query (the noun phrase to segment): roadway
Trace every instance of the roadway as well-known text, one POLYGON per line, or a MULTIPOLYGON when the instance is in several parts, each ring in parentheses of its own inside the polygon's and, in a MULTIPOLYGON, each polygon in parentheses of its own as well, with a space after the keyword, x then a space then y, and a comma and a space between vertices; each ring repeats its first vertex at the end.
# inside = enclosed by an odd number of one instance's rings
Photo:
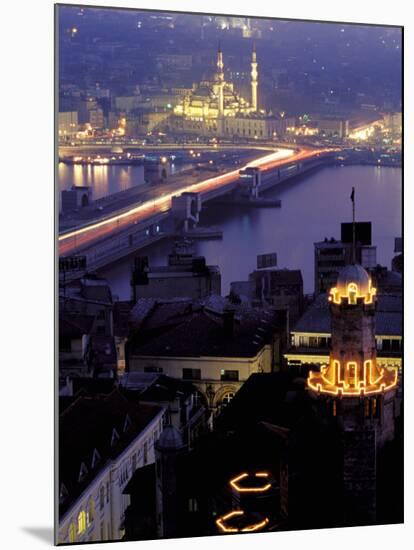
POLYGON ((169 192, 148 202, 133 206, 120 213, 115 214, 97 222, 61 234, 58 239, 59 255, 63 256, 71 254, 79 250, 96 244, 101 240, 109 237, 113 234, 128 228, 133 224, 137 224, 155 215, 167 212, 170 208, 172 196, 187 192, 205 193, 239 180, 239 170, 249 166, 259 167, 264 172, 286 164, 308 160, 318 157, 322 154, 332 151, 332 147, 322 149, 302 149, 295 151, 291 149, 285 149, 274 151, 245 165, 226 173, 192 184, 188 184, 169 192))

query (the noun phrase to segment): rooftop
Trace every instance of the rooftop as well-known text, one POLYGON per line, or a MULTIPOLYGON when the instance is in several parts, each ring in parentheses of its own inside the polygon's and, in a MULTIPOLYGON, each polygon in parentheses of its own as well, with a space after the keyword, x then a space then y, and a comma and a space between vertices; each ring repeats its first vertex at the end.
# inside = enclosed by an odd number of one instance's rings
POLYGON ((63 496, 60 503, 60 514, 65 513, 97 475, 106 465, 108 461, 116 458, 151 422, 164 409, 158 405, 138 403, 130 401, 117 390, 113 390, 110 394, 93 396, 78 395, 73 398, 67 398, 68 403, 60 415, 59 422, 59 483, 60 491, 63 496))
POLYGON ((220 297, 212 297, 203 301, 190 301, 154 302, 151 308, 143 308, 147 313, 146 317, 140 320, 140 331, 136 331, 131 343, 131 355, 168 356, 195 357, 199 356, 230 357, 253 357, 259 352, 268 340, 271 333, 275 328, 277 314, 271 311, 266 312, 243 305, 235 306, 233 311, 226 311, 228 304, 226 300, 220 297))
POLYGON ((251 277, 258 277, 262 274, 270 273, 272 284, 277 286, 280 285, 303 285, 303 281, 302 274, 300 270, 281 269, 261 269, 259 270, 255 270, 251 275, 251 277))
MULTIPOLYGON (((376 335, 402 336, 402 298, 401 294, 379 294, 377 298, 376 311, 376 335)), ((318 295, 314 302, 310 305, 294 327, 293 332, 300 333, 324 333, 329 334, 331 331, 331 322, 329 304, 326 294, 323 293, 318 295)))

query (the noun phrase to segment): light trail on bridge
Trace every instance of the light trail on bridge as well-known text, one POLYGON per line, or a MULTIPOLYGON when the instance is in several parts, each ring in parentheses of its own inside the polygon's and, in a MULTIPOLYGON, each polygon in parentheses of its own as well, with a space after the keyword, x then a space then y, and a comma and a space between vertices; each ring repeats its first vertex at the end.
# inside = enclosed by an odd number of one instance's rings
POLYGON ((250 162, 243 166, 224 174, 182 187, 155 199, 131 208, 126 211, 114 215, 110 217, 60 235, 58 239, 60 256, 72 253, 77 250, 96 244, 99 240, 109 237, 112 232, 118 232, 133 224, 144 221, 148 217, 161 213, 166 212, 170 209, 172 197, 186 192, 196 192, 201 193, 213 190, 223 185, 236 181, 239 177, 239 171, 249 166, 258 167, 262 170, 266 171, 288 163, 311 159, 333 150, 326 147, 326 149, 311 150, 303 149, 296 152, 291 149, 282 149, 250 162))

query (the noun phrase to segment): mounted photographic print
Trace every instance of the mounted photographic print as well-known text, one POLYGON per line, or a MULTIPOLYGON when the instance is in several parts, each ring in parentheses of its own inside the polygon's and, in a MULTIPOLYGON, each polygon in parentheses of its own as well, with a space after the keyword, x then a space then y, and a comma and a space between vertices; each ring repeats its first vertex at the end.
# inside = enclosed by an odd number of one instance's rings
POLYGON ((56 544, 210 536, 403 523, 403 394, 402 69, 403 27, 57 4, 56 9, 56 277, 58 289, 56 392, 56 544))

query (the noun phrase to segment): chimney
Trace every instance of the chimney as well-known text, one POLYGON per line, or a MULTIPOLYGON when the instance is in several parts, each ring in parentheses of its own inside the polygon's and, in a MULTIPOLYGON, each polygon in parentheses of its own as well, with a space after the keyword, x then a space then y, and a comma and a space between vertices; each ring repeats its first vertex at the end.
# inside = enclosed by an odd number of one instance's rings
POLYGON ((224 309, 223 314, 223 329, 226 336, 231 337, 234 335, 234 322, 235 310, 236 309, 228 307, 224 309))

